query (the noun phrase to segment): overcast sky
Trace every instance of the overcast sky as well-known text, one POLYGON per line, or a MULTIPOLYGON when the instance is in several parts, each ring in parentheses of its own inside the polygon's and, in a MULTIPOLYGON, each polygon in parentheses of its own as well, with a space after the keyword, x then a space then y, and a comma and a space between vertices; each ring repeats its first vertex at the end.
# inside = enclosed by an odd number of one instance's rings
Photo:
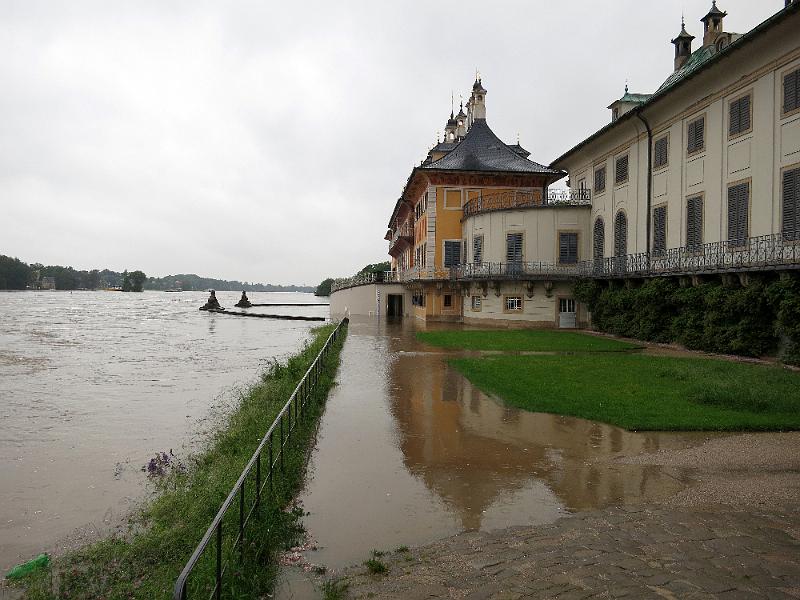
MULTIPOLYGON (((468 95, 478 67, 487 91, 487 120, 496 133, 510 144, 519 139, 536 161, 546 164, 609 121, 608 103, 621 96, 627 78, 632 92, 652 92, 672 72, 673 48, 669 40, 678 33, 683 10, 697 49, 710 0, 598 1, 324 2, 224 1, 150 2, 1 0, 0 5, 0 252, 28 261, 87 268, 140 269, 153 276, 191 272, 219 278, 266 282, 316 284, 326 276, 348 276, 365 264, 387 259, 384 235, 390 213, 413 165, 422 159, 449 117, 451 93, 468 95)), ((745 32, 784 6, 783 0, 719 0, 727 31, 745 32)))

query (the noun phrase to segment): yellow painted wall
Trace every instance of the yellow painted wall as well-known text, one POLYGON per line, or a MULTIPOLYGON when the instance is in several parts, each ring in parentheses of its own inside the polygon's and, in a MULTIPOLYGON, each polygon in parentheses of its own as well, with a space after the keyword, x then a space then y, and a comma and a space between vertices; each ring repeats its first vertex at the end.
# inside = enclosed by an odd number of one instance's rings
POLYGON ((461 218, 463 214, 462 207, 454 208, 445 208, 445 198, 446 190, 453 190, 459 188, 450 188, 439 186, 436 190, 436 233, 435 266, 438 270, 444 268, 443 261, 445 240, 462 240, 461 218))

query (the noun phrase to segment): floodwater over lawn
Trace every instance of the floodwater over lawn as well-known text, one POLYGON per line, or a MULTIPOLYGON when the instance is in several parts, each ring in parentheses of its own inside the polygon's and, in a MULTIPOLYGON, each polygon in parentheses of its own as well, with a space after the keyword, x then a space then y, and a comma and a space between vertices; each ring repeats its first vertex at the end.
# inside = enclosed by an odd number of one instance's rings
MULTIPOLYGON (((691 482, 688 472, 677 468, 623 464, 611 460, 618 455, 630 455, 698 444, 715 434, 691 433, 632 433, 609 425, 567 417, 528 412, 509 407, 481 392, 447 363, 447 357, 463 355, 420 344, 414 337, 414 319, 392 322, 352 318, 336 388, 331 393, 322 421, 305 491, 299 496, 308 515, 304 523, 320 549, 305 554, 308 561, 335 569, 364 561, 373 549, 391 550, 400 546, 416 546, 466 530, 484 530, 552 522, 566 512, 668 498, 691 482)), ((303 597, 305 586, 295 570, 286 570, 280 596, 303 597)))

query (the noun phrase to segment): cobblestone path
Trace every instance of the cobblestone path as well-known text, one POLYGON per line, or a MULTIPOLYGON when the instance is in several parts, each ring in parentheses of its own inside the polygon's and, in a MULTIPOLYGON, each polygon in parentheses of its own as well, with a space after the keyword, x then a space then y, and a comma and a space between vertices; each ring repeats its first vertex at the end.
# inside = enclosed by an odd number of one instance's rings
POLYGON ((350 569, 340 574, 349 585, 348 597, 386 599, 449 598, 508 600, 523 598, 579 599, 584 598, 687 599, 800 598, 800 513, 792 506, 781 512, 773 508, 738 511, 729 507, 694 509, 627 507, 574 514, 547 526, 513 528, 494 532, 468 532, 416 549, 391 552, 380 558, 390 567, 386 575, 368 575, 364 567, 350 569))

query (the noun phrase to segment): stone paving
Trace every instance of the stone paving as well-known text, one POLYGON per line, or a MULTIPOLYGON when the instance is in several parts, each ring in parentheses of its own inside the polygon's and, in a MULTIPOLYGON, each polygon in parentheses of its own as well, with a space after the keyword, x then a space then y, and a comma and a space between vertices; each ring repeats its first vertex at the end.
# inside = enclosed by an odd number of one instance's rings
POLYGON ((364 567, 353 567, 338 575, 350 586, 346 597, 383 599, 462 598, 473 600, 509 600, 521 598, 547 598, 572 599, 593 598, 680 599, 800 598, 800 512, 788 505, 785 510, 755 508, 745 511, 724 507, 697 509, 657 507, 622 507, 575 514, 545 526, 511 528, 495 532, 468 532, 423 547, 391 552, 379 558, 390 567, 386 575, 369 575, 364 567))

